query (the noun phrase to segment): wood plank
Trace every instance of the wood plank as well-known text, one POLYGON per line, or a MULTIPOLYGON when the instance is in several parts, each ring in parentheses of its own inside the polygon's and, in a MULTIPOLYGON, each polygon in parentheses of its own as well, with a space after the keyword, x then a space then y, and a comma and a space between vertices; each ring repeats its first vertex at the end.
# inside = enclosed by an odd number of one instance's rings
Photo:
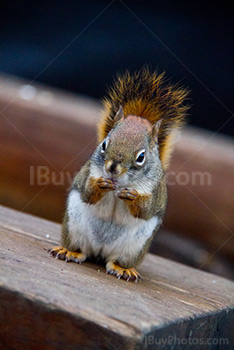
MULTIPOLYGON (((66 348, 92 349, 96 348, 107 349, 152 349, 156 342, 161 342, 157 349, 171 349, 171 345, 162 343, 163 339, 169 342, 168 336, 174 337, 174 341, 189 342, 214 338, 217 342, 223 337, 231 348, 233 343, 234 315, 234 283, 219 277, 149 254, 139 269, 143 279, 141 283, 128 283, 105 274, 104 267, 90 263, 77 264, 60 261, 48 256, 47 249, 60 238, 60 225, 1 207, 0 212, 0 258, 1 262, 0 279, 0 348, 19 349, 55 349, 66 348)), ((192 349, 202 349, 200 345, 194 345, 192 349)), ((207 345, 204 349, 211 349, 212 345, 207 345)), ((182 344, 181 349, 189 348, 182 344)))
POLYGON ((38 84, 31 86, 26 85, 25 81, 4 76, 0 76, 0 161, 1 167, 0 202, 5 205, 60 222, 63 214, 66 197, 66 191, 74 175, 89 158, 96 144, 96 123, 101 106, 94 100, 87 97, 79 96, 38 84), (48 169, 49 182, 44 185, 37 183, 37 175, 38 167, 43 167, 48 169))
MULTIPOLYGON (((169 179, 169 195, 168 208, 165 219, 165 227, 170 230, 176 231, 185 236, 189 236, 201 241, 213 252, 219 249, 221 253, 234 260, 234 220, 233 222, 234 208, 233 183, 234 179, 234 144, 232 139, 197 128, 187 127, 181 135, 181 138, 176 146, 170 169, 172 175, 169 179), (173 172, 178 177, 173 176, 173 172), (181 177, 182 182, 179 181, 181 177)), ((212 258, 208 261, 212 264, 212 258)))
MULTIPOLYGON (((92 99, 74 95, 46 86, 35 84, 30 87, 25 86, 25 81, 4 76, 0 76, 0 112, 0 140, 0 161, 1 171, 0 194, 0 203, 7 206, 55 221, 60 222, 64 211, 67 192, 71 179, 90 156, 96 144, 96 125, 101 105, 92 99), (47 167, 49 174, 49 185, 38 185, 36 173, 39 166, 47 167), (30 170, 34 183, 30 182, 30 170)), ((200 129, 188 127, 183 130, 176 146, 170 170, 175 173, 184 182, 189 175, 189 182, 184 185, 175 180, 173 175, 169 182, 169 203, 164 225, 165 228, 193 238, 206 244, 206 248, 212 253, 220 248, 219 252, 230 259, 234 260, 234 226, 233 215, 234 201, 233 190, 234 162, 233 141, 200 129), (192 176, 200 172, 201 174, 208 173, 211 177, 211 184, 199 184, 199 178, 192 183, 192 176)), ((210 259, 207 264, 214 261, 210 259)))

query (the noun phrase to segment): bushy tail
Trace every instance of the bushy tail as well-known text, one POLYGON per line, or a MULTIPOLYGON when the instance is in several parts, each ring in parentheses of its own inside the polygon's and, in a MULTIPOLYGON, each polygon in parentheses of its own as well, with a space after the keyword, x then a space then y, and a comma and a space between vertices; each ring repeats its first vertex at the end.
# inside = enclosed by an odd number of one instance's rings
POLYGON ((167 168, 169 163, 170 157, 173 147, 173 131, 179 128, 184 122, 188 107, 183 104, 188 94, 187 90, 177 85, 173 85, 170 83, 166 83, 164 77, 165 73, 159 74, 152 72, 146 67, 131 75, 128 71, 124 74, 117 77, 103 102, 104 108, 101 120, 98 127, 99 137, 100 143, 114 126, 114 118, 121 105, 125 116, 130 115, 139 116, 145 118, 154 125, 160 118, 162 121, 158 137, 160 159, 161 159, 163 169, 167 168))

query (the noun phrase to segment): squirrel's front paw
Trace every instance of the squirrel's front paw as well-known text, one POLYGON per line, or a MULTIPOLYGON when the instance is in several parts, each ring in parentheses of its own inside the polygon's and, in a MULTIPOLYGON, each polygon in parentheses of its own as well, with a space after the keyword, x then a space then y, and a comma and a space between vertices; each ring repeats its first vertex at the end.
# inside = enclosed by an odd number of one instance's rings
POLYGON ((116 189, 116 185, 112 180, 103 178, 104 177, 100 177, 97 181, 97 185, 98 185, 100 189, 105 190, 114 190, 116 189))
POLYGON ((139 195, 137 191, 133 189, 123 189, 118 191, 118 197, 122 199, 132 201, 136 199, 139 195))

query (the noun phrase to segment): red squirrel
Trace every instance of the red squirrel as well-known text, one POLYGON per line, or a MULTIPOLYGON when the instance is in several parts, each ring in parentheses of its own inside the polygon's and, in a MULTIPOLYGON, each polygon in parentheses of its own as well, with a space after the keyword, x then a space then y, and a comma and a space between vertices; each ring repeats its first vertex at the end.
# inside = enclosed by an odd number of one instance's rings
POLYGON ((66 210, 62 227, 61 245, 50 250, 51 255, 69 261, 81 263, 91 256, 104 258, 106 265, 106 272, 129 281, 137 281, 141 277, 136 268, 147 252, 154 235, 160 227, 165 212, 167 201, 167 189, 165 177, 173 147, 173 134, 184 122, 188 107, 185 103, 187 95, 187 89, 165 82, 164 73, 159 75, 146 67, 132 75, 128 71, 123 76, 118 76, 103 103, 104 107, 101 120, 98 126, 99 143, 90 159, 81 169, 75 177, 68 196, 66 210))

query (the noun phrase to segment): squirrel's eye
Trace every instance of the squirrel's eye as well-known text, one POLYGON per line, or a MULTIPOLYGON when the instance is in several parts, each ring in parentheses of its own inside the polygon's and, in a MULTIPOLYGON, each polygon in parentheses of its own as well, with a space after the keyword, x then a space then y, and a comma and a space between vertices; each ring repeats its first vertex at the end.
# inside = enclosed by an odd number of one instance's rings
POLYGON ((107 143, 106 145, 106 140, 104 140, 104 142, 102 144, 101 149, 101 153, 104 153, 106 149, 107 143))
POLYGON ((136 163, 139 165, 143 165, 143 164, 145 160, 145 150, 141 151, 140 151, 137 156, 136 159, 136 163))

